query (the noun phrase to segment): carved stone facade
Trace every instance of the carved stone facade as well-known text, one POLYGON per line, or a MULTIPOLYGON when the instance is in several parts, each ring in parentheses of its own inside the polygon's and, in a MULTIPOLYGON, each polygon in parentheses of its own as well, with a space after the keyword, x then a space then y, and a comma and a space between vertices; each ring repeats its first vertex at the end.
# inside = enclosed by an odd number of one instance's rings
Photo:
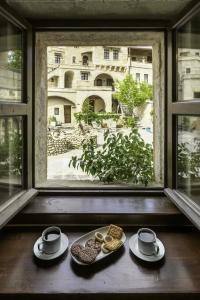
POLYGON ((130 72, 136 80, 145 81, 152 85, 152 52, 151 47, 142 48, 132 47, 117 47, 99 46, 89 47, 70 46, 68 47, 48 47, 48 118, 55 117, 58 123, 65 124, 74 124, 74 113, 82 111, 84 101, 88 98, 93 108, 94 112, 112 112, 114 104, 112 98, 114 92, 114 82, 118 80, 123 80, 127 73, 130 72))

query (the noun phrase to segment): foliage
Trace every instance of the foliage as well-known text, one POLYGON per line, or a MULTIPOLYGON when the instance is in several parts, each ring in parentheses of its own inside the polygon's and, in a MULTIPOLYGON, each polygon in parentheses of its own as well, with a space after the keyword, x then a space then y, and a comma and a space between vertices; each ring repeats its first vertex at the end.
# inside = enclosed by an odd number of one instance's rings
POLYGON ((152 87, 145 82, 139 82, 133 79, 132 75, 128 74, 125 78, 125 79, 121 81, 117 81, 115 84, 116 90, 116 92, 113 97, 123 104, 127 105, 130 111, 133 113, 134 108, 138 107, 145 103, 147 99, 152 99, 153 96, 152 87))
POLYGON ((0 166, 1 171, 0 174, 2 176, 6 176, 14 174, 15 175, 21 175, 22 173, 22 138, 20 134, 15 132, 13 135, 9 135, 9 140, 5 140, 4 142, 0 144, 0 151, 1 155, 0 166))
POLYGON ((20 71, 22 68, 22 51, 20 50, 16 50, 14 51, 10 51, 9 53, 8 64, 9 68, 16 71, 20 71))
POLYGON ((136 126, 137 122, 137 118, 132 116, 126 116, 128 117, 124 117, 125 125, 128 127, 134 128, 136 126))
POLYGON ((48 119, 49 124, 52 122, 57 122, 57 120, 55 116, 50 116, 48 119))
POLYGON ((178 177, 181 178, 187 178, 189 177, 193 179, 199 179, 200 175, 200 143, 197 143, 193 145, 194 148, 192 152, 189 149, 189 143, 185 142, 187 143, 182 143, 178 144, 177 157, 178 177))
POLYGON ((111 119, 115 121, 117 121, 119 119, 120 115, 115 113, 108 112, 106 113, 104 112, 100 113, 90 112, 86 113, 84 112, 80 112, 78 113, 74 113, 75 118, 77 123, 81 123, 81 121, 83 121, 87 124, 92 125, 92 122, 96 122, 99 125, 105 120, 111 119))
POLYGON ((73 156, 69 164, 76 168, 80 167, 84 172, 93 176, 97 176, 100 180, 106 183, 127 182, 131 182, 136 184, 140 183, 147 185, 153 178, 153 153, 151 144, 146 144, 139 134, 137 129, 135 127, 128 136, 121 133, 113 134, 109 134, 108 130, 104 135, 104 144, 101 149, 97 149, 94 140, 90 139, 88 143, 83 146, 83 153, 81 157, 73 156))

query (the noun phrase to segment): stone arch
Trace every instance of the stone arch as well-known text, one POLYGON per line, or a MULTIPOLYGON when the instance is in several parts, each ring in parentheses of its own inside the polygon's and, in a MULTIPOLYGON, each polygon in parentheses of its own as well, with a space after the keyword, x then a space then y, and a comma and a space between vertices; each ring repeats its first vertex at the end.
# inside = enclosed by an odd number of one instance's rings
POLYGON ((113 80, 112 76, 106 73, 99 73, 101 74, 97 75, 94 81, 94 85, 97 86, 109 86, 113 87, 114 80, 113 80))
POLYGON ((59 77, 56 75, 51 76, 48 80, 48 87, 53 88, 54 88, 58 87, 58 83, 59 77))
POLYGON ((88 97, 83 101, 82 110, 84 110, 84 105, 88 103, 90 106, 91 111, 98 113, 99 112, 105 112, 105 102, 100 96, 96 95, 92 95, 88 97))
POLYGON ((65 71, 64 84, 65 88, 72 88, 74 73, 73 71, 67 71, 66 73, 65 71))
POLYGON ((75 106, 74 102, 64 97, 59 96, 55 95, 56 96, 52 95, 48 97, 48 119, 53 116, 55 117, 58 124, 61 124, 72 123, 73 115, 75 106))

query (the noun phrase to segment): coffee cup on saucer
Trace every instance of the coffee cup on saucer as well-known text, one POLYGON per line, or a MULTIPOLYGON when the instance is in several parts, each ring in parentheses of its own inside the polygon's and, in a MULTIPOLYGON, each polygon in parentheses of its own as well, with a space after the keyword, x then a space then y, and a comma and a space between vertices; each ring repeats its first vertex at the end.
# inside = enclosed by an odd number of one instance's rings
POLYGON ((156 240, 156 235, 154 231, 148 228, 142 228, 137 231, 138 244, 138 248, 141 253, 148 256, 157 255, 159 251, 159 247, 156 240))
POLYGON ((43 253, 48 254, 52 254, 57 252, 58 251, 59 251, 61 244, 61 231, 59 227, 53 226, 45 229, 42 233, 41 241, 42 242, 38 243, 38 250, 43 253))

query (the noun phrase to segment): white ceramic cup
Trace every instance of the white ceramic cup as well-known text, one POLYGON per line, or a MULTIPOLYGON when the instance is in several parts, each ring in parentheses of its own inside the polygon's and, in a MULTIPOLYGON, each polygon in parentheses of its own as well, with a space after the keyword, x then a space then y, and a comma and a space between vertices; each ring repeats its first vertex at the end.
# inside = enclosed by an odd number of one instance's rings
POLYGON ((141 253, 145 255, 157 255, 159 251, 159 247, 156 242, 156 235, 154 231, 148 228, 142 228, 137 231, 138 242, 138 248, 141 253))
POLYGON ((50 254, 56 253, 60 248, 61 242, 61 231, 59 227, 53 226, 45 229, 42 233, 42 243, 41 241, 38 245, 38 250, 43 253, 50 254))

